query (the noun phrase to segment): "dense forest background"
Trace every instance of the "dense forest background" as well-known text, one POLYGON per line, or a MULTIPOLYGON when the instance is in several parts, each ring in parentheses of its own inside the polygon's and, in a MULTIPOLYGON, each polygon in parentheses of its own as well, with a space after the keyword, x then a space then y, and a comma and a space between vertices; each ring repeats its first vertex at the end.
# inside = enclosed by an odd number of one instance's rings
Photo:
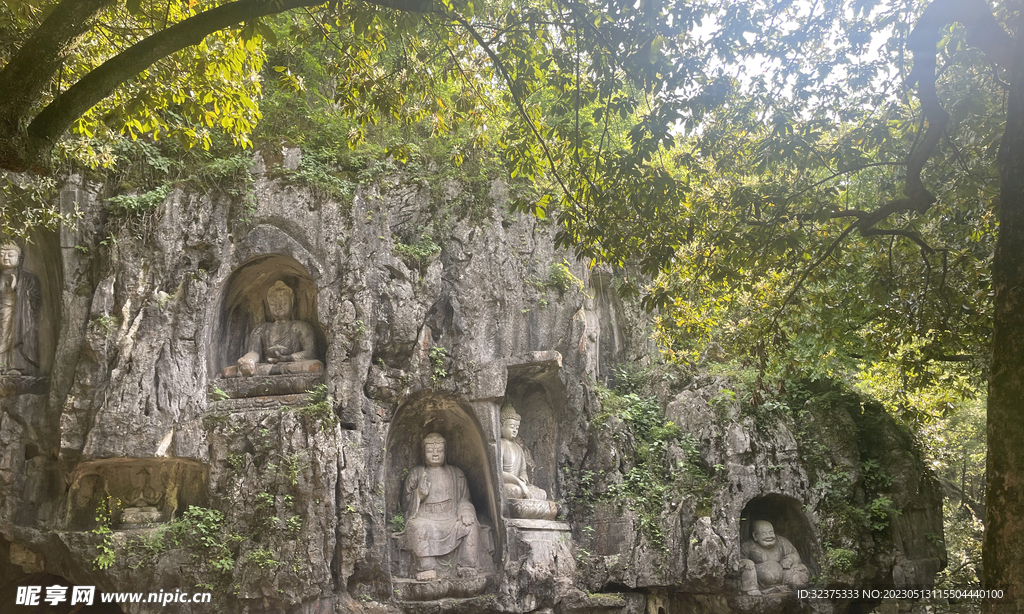
POLYGON ((28 239, 37 228, 75 222, 54 208, 53 191, 70 172, 101 178, 109 192, 106 249, 116 251, 119 238, 151 232, 153 217, 172 187, 185 184, 232 195, 245 208, 253 155, 279 156, 283 146, 302 148, 298 168, 278 171, 282 180, 314 188, 345 206, 359 184, 402 177, 440 191, 454 177, 473 187, 460 202, 440 202, 431 223, 404 238, 400 248, 412 263, 436 253, 455 224, 473 223, 494 179, 509 183, 517 207, 559 226, 558 242, 584 261, 617 268, 625 280, 617 289, 624 296, 639 296, 655 316, 663 361, 720 369, 745 383, 737 393, 757 412, 802 379, 840 379, 883 402, 919 436, 946 491, 947 586, 980 585, 982 524, 986 514, 986 409, 994 315, 993 263, 1001 206, 1000 157, 1021 69, 1011 50, 1020 2, 824 1, 512 2, 373 3, 237 2, 250 10, 210 25, 195 21, 229 4, 205 0, 66 3, 22 0, 0 6, 0 90, 11 93, 0 109, 4 233, 28 239), (47 29, 51 16, 86 10, 77 32, 47 29), (27 77, 22 67, 34 61, 43 77, 27 77))

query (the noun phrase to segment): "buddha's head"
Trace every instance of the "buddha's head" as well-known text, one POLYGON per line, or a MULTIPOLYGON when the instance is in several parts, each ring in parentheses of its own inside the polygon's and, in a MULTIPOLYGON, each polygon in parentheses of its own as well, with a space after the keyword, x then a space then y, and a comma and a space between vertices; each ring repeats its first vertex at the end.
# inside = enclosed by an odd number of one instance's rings
POLYGON ((776 538, 773 525, 769 521, 763 520, 758 520, 753 523, 752 530, 752 536, 755 543, 764 548, 773 548, 776 543, 776 538))
POLYGON ((521 416, 516 411, 510 400, 506 400, 502 407, 500 412, 501 430, 502 438, 511 440, 517 436, 521 420, 521 416))
POLYGON ((294 294, 291 288, 286 285, 283 281, 278 281, 267 291, 267 302, 270 314, 275 321, 291 320, 294 301, 294 294))
POLYGON ((439 467, 445 464, 446 442, 443 436, 435 432, 429 434, 424 438, 423 443, 424 462, 429 467, 439 467))
POLYGON ((19 245, 12 241, 7 241, 0 245, 0 268, 7 270, 13 269, 17 267, 21 259, 22 251, 19 245))

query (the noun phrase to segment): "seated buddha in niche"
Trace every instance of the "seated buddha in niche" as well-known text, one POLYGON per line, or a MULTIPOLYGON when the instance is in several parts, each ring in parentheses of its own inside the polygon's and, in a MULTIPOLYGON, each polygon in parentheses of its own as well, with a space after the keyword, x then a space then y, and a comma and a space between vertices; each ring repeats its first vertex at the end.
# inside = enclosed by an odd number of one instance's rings
POLYGON ((510 515, 517 518, 552 519, 556 517, 558 509, 556 503, 547 501, 547 492, 530 483, 527 471, 526 454, 522 446, 515 440, 518 435, 521 417, 516 411, 510 400, 506 400, 500 411, 501 427, 501 458, 503 482, 506 495, 509 499, 510 515))
POLYGON ((810 579, 810 572, 803 563, 797 550, 787 538, 775 534, 772 523, 765 520, 756 520, 752 526, 752 540, 741 543, 741 552, 745 558, 741 562, 741 590, 747 594, 754 595, 791 590, 806 587, 810 579))
POLYGON ((309 323, 293 319, 294 294, 291 288, 282 281, 277 281, 267 292, 266 302, 272 321, 265 322, 256 327, 249 336, 246 347, 247 353, 238 359, 236 364, 223 369, 222 376, 226 378, 259 375, 315 373, 323 371, 323 363, 317 358, 314 329, 309 323))

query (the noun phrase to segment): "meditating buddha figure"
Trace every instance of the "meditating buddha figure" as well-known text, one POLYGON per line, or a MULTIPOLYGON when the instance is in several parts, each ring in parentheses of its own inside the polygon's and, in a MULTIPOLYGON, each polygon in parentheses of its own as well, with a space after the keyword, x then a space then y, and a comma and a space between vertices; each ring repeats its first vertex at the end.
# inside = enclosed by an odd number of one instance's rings
POLYGON ((451 569, 460 577, 477 576, 481 543, 480 530, 475 509, 471 501, 465 475, 460 468, 446 464, 446 441, 439 433, 430 433, 423 440, 424 465, 412 468, 405 480, 403 491, 403 510, 405 515, 404 548, 413 553, 416 580, 424 581, 438 579, 439 575, 450 575, 451 569))
POLYGON ((501 429, 501 457, 503 480, 506 495, 510 500, 509 504, 511 516, 521 518, 552 519, 557 515, 557 504, 547 501, 547 492, 530 483, 527 471, 526 453, 522 447, 515 439, 518 435, 521 419, 510 400, 506 400, 500 411, 501 429))
POLYGON ((741 551, 746 558, 741 561, 741 591, 751 595, 759 595, 763 592, 778 592, 802 588, 808 585, 810 578, 810 573, 807 567, 803 565, 799 553, 790 541, 784 537, 775 534, 773 525, 767 520, 756 520, 752 526, 752 540, 741 543, 741 551))
POLYGON ((249 336, 247 344, 247 353, 237 360, 237 364, 225 368, 221 375, 226 378, 242 376, 311 373, 317 373, 323 371, 323 363, 317 359, 314 329, 309 323, 292 319, 294 296, 292 289, 282 281, 278 281, 267 292, 266 303, 272 320, 258 325, 249 336))

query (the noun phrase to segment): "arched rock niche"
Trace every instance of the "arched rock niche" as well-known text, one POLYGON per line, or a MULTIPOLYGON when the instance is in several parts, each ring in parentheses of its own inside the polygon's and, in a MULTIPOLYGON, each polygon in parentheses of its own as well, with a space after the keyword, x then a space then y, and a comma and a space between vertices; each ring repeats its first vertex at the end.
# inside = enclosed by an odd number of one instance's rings
MULTIPOLYGON (((431 393, 427 393, 413 398, 398 409, 391 423, 386 445, 385 482, 386 518, 389 531, 393 528, 392 521, 402 510, 402 486, 409 469, 424 464, 422 442, 427 433, 438 432, 446 439, 446 464, 453 465, 463 470, 477 516, 490 528, 496 558, 502 549, 501 532, 494 529, 498 508, 495 477, 490 469, 495 466, 493 446, 486 446, 477 420, 453 397, 431 393)), ((392 574, 398 577, 408 577, 396 545, 392 546, 392 574)))
POLYGON ((807 566, 813 576, 820 571, 817 563, 820 552, 818 542, 811 524, 803 512, 802 504, 794 498, 779 494, 769 494, 751 499, 743 509, 740 520, 740 543, 752 540, 752 523, 758 520, 766 520, 772 523, 776 534, 787 538, 794 546, 800 554, 803 564, 807 566))
POLYGON ((509 366, 506 394, 522 418, 518 438, 528 453, 528 473, 532 484, 547 492, 549 501, 557 501, 560 495, 557 483, 557 453, 560 434, 559 425, 568 422, 562 414, 566 404, 565 387, 558 376, 559 360, 546 361, 509 366))
POLYGON ((192 505, 203 506, 207 505, 207 467, 194 461, 176 458, 118 458, 86 461, 77 466, 71 478, 67 524, 70 529, 85 530, 94 528, 97 524, 95 519, 97 508, 106 502, 111 512, 111 523, 115 529, 135 523, 149 524, 169 521, 192 505), (151 511, 139 511, 147 508, 156 508, 151 511), (125 517, 127 511, 135 516, 125 517))
POLYGON ((294 294, 293 318, 311 324, 316 334, 317 354, 322 362, 326 353, 326 338, 317 318, 317 288, 308 270, 292 257, 279 254, 268 254, 253 258, 233 272, 225 284, 211 336, 209 370, 211 378, 218 378, 223 368, 235 364, 238 359, 245 354, 248 337, 257 326, 269 319, 266 302, 267 290, 277 282, 282 281, 291 288, 294 294))

